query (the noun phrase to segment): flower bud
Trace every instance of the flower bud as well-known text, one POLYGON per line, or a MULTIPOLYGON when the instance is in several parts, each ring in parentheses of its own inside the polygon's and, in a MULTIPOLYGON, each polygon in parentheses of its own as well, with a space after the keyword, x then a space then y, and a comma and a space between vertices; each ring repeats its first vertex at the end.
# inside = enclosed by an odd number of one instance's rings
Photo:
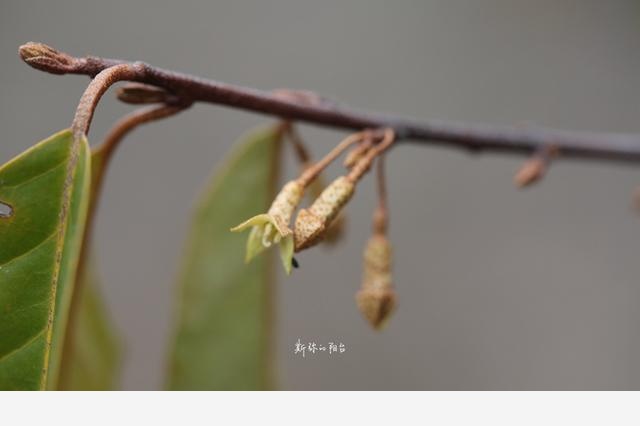
POLYGON ((538 157, 534 157, 525 162, 514 177, 514 182, 518 188, 523 188, 529 186, 541 179, 545 173, 546 166, 544 160, 538 157))
POLYGON ((301 209, 296 219, 294 236, 295 240, 295 250, 298 251, 313 246, 325 236, 325 232, 331 224, 333 220, 354 193, 354 185, 350 180, 343 176, 332 182, 319 196, 308 209, 301 209))
POLYGON ((67 54, 59 51, 51 47, 41 43, 29 42, 19 47, 19 53, 21 57, 26 63, 34 68, 47 72, 55 74, 64 74, 71 70, 73 66, 74 58, 67 54))
POLYGON ((392 250, 388 240, 384 235, 375 234, 368 242, 364 252, 364 268, 362 285, 356 296, 357 305, 364 318, 377 330, 381 329, 387 322, 396 305, 396 298, 391 275, 391 258, 392 250))
POLYGON ((166 91, 160 88, 159 88, 145 84, 137 83, 130 83, 118 89, 116 93, 117 98, 121 101, 130 104, 140 104, 163 103, 170 99, 171 95, 166 91))

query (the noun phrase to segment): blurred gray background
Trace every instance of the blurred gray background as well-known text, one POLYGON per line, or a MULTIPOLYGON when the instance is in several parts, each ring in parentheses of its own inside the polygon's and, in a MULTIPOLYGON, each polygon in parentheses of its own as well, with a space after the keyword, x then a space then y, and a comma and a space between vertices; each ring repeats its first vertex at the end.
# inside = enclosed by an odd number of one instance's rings
MULTIPOLYGON (((395 279, 401 305, 384 333, 374 333, 360 317, 352 297, 360 284, 362 247, 368 236, 375 197, 371 179, 366 179, 349 207, 349 236, 334 251, 319 247, 298 257, 303 267, 290 278, 279 282, 277 351, 281 388, 294 390, 337 389, 511 390, 524 389, 640 389, 640 219, 631 207, 631 195, 640 178, 635 167, 589 162, 557 161, 542 184, 521 193, 512 186, 512 176, 524 159, 493 154, 474 156, 456 150, 405 144, 392 151, 388 163, 391 208, 391 237, 395 247, 395 279), (297 340, 344 343, 348 351, 338 356, 297 356, 292 349, 297 340)), ((121 0, 99 1, 1 1, 0 6, 0 163, 5 162, 40 139, 68 125, 88 78, 77 76, 53 76, 30 69, 17 57, 17 47, 28 40, 41 41, 76 55, 91 54, 142 60, 159 66, 264 89, 288 87, 310 89, 357 106, 427 118, 607 131, 640 131, 640 1, 478 1, 141 1, 121 0)), ((97 224, 97 248, 107 301, 127 346, 123 389, 160 389, 171 327, 175 281, 192 205, 205 181, 239 134, 268 118, 203 103, 177 117, 141 129, 125 142, 111 167, 97 224)), ((90 139, 98 141, 115 119, 130 109, 114 100, 112 91, 99 106, 90 139)), ((304 126, 302 132, 318 156, 335 144, 344 133, 304 126)), ((296 173, 289 153, 287 177, 296 173)))

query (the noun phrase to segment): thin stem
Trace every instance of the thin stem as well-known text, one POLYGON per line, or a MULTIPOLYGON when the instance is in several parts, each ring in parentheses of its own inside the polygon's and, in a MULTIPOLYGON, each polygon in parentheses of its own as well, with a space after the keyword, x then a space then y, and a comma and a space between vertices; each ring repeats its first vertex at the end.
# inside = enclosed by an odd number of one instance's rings
POLYGON ((124 138, 135 129, 143 124, 169 117, 174 115, 182 111, 190 105, 186 103, 184 106, 172 105, 163 105, 141 108, 121 118, 110 130, 102 143, 94 152, 101 156, 102 163, 96 173, 92 189, 92 200, 99 196, 102 185, 104 173, 105 173, 116 149, 124 138))
POLYGON ((119 81, 133 79, 140 71, 141 67, 133 64, 120 64, 105 69, 96 75, 87 87, 80 100, 71 126, 74 137, 80 137, 88 133, 95 109, 99 101, 108 88, 115 83, 119 81))
POLYGON ((375 234, 386 235, 388 224, 388 210, 387 193, 385 171, 384 164, 385 156, 381 155, 377 160, 377 182, 378 204, 374 213, 373 224, 373 230, 375 234))
POLYGON ((114 153, 122 140, 134 130, 140 126, 147 123, 160 120, 174 115, 186 109, 190 104, 186 101, 182 106, 174 105, 163 105, 141 108, 123 117, 115 123, 106 136, 103 142, 93 152, 93 158, 99 158, 94 163, 94 168, 92 172, 90 202, 89 212, 87 218, 87 223, 86 227, 87 231, 84 235, 85 240, 82 246, 84 251, 90 243, 92 232, 95 214, 101 195, 104 184, 105 176, 114 153))
POLYGON ((305 169, 304 171, 298 179, 298 182, 304 187, 308 186, 320 173, 348 148, 354 144, 359 142, 363 139, 364 132, 360 132, 347 136, 324 157, 321 160, 305 169))
POLYGON ((348 153, 343 163, 344 167, 349 168, 353 167, 357 162, 373 145, 374 141, 373 132, 365 129, 363 138, 361 142, 348 153))
POLYGON ((352 168, 346 177, 354 183, 360 180, 364 174, 368 171, 375 158, 379 156, 392 146, 396 140, 395 133, 393 129, 388 128, 383 131, 382 141, 369 150, 367 152, 352 168))
MULTIPOLYGON (((173 105, 164 105, 142 108, 131 113, 120 119, 111 129, 103 142, 93 153, 94 157, 100 157, 100 161, 95 162, 91 180, 89 211, 87 215, 86 228, 83 238, 80 257, 81 259, 78 263, 77 277, 82 277, 85 271, 87 254, 92 241, 95 216, 104 184, 104 178, 114 152, 124 138, 140 125, 172 116, 187 108, 189 104, 185 102, 182 107, 173 105)), ((64 390, 68 385, 70 371, 73 367, 69 365, 69 355, 73 349, 74 341, 74 332, 67 332, 64 341, 61 375, 59 382, 59 387, 64 390)), ((83 281, 79 279, 74 287, 69 313, 68 330, 73 330, 77 321, 79 305, 83 290, 83 281)))
MULTIPOLYGON (((419 122, 406 118, 362 112, 305 92, 304 101, 296 100, 294 96, 285 96, 253 89, 219 82, 165 70, 136 62, 135 71, 125 79, 158 86, 177 95, 189 97, 195 101, 214 103, 280 117, 284 119, 306 122, 334 128, 357 130, 368 128, 394 128, 399 140, 413 140, 462 148, 474 151, 494 151, 529 154, 542 146, 556 145, 563 157, 587 158, 628 162, 640 162, 640 134, 611 134, 555 130, 543 128, 522 128, 506 126, 496 126, 440 121, 419 122)), ((30 65, 41 70, 58 74, 80 74, 95 76, 103 70, 121 64, 132 64, 129 62, 95 57, 75 58, 39 43, 28 43, 20 48, 20 56, 30 65)))
POLYGON ((288 122, 285 130, 289 140, 291 143, 295 154, 300 164, 303 171, 308 168, 311 164, 311 156, 301 137, 293 123, 288 122))

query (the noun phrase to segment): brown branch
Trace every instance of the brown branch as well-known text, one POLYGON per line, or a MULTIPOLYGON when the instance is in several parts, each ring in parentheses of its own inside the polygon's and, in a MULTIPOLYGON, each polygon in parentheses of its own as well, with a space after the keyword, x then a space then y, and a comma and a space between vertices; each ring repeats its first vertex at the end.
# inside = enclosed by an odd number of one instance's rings
POLYGON ((128 64, 132 66, 125 79, 157 86, 177 95, 201 102, 207 102, 276 116, 289 120, 301 121, 334 128, 357 130, 368 128, 393 128, 398 138, 451 146, 477 151, 486 150, 529 154, 544 146, 555 145, 563 157, 590 158, 631 162, 640 162, 640 135, 630 134, 593 133, 535 128, 524 129, 516 127, 483 125, 441 121, 420 122, 405 118, 362 112, 307 93, 299 99, 290 94, 283 96, 282 91, 273 93, 218 82, 158 68, 139 62, 132 62, 94 57, 76 58, 39 43, 28 43, 20 48, 20 55, 27 63, 35 68, 55 74, 82 74, 94 77, 104 70, 117 65, 128 64))

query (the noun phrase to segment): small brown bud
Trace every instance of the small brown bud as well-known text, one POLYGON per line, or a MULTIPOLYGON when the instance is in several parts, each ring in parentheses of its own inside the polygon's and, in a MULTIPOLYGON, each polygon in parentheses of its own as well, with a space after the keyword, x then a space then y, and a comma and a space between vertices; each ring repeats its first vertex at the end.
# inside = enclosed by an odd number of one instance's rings
POLYGON ((362 285, 360 290, 356 295, 356 301, 359 309, 363 316, 375 329, 379 330, 385 325, 396 306, 396 296, 393 287, 391 272, 391 246, 386 236, 377 234, 371 237, 366 246, 364 254, 364 268, 362 285))
POLYGON ((139 83, 130 83, 118 89, 116 93, 117 98, 121 101, 130 104, 140 104, 161 103, 165 103, 171 96, 169 93, 162 89, 157 87, 139 83))
POLYGON ((546 165, 544 160, 539 157, 533 157, 524 163, 523 165, 514 177, 514 182, 517 187, 522 188, 529 186, 541 179, 544 175, 546 170, 546 165))
POLYGON ((334 219, 354 193, 354 185, 350 180, 343 176, 332 182, 319 196, 308 209, 301 209, 295 221, 295 250, 299 251, 312 246, 319 242, 325 236, 325 232, 331 224, 334 219))
POLYGON ((69 55, 59 51, 51 47, 41 43, 30 42, 20 46, 19 51, 20 56, 26 63, 34 68, 47 72, 55 74, 64 74, 72 70, 75 59, 69 55))

